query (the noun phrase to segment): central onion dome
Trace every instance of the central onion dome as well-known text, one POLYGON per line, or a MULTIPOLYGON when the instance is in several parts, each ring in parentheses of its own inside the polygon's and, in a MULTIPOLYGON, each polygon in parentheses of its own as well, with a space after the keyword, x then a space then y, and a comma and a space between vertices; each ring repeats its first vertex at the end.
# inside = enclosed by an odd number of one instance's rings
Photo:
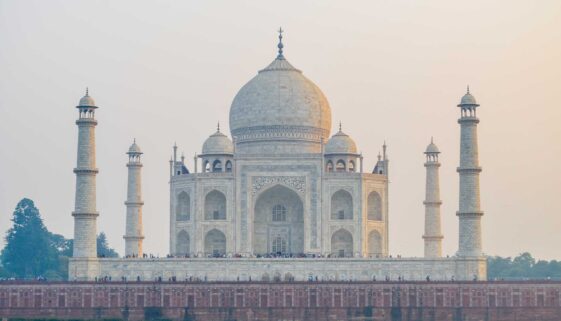
POLYGON ((230 111, 230 127, 231 133, 239 147, 237 151, 246 152, 319 152, 321 148, 321 142, 329 137, 331 125, 331 111, 328 101, 320 89, 299 70, 293 67, 285 58, 283 54, 282 33, 281 29, 278 55, 275 60, 264 69, 260 70, 257 75, 241 88, 233 100, 230 111))

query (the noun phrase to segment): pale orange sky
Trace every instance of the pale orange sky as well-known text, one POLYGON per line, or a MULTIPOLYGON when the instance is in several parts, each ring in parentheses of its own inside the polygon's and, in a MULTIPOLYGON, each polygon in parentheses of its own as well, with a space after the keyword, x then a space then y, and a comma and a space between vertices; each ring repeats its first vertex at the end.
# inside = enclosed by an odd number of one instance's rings
POLYGON ((458 166, 459 146, 458 103, 468 83, 481 106, 479 132, 484 249, 487 254, 514 255, 527 250, 539 258, 561 259, 561 175, 559 171, 561 144, 561 0, 515 1, 211 1, 0 1, 0 233, 6 233, 15 204, 23 197, 33 198, 50 230, 72 238, 74 189, 77 133, 75 106, 87 86, 100 107, 97 116, 99 230, 107 232, 110 243, 122 254, 125 213, 127 149, 134 136, 145 153, 143 173, 145 238, 145 251, 165 255, 169 245, 169 209, 168 162, 174 140, 186 154, 190 170, 193 154, 200 151, 204 139, 214 132, 217 120, 227 133, 230 102, 241 87, 275 57, 278 26, 285 28, 285 57, 323 90, 331 104, 334 127, 341 119, 344 131, 353 137, 365 157, 365 170, 371 171, 381 144, 386 140, 391 164, 390 211, 390 253, 408 256, 422 256, 424 179, 423 152, 432 135, 441 151, 442 216, 445 254, 454 254, 457 249, 458 166))

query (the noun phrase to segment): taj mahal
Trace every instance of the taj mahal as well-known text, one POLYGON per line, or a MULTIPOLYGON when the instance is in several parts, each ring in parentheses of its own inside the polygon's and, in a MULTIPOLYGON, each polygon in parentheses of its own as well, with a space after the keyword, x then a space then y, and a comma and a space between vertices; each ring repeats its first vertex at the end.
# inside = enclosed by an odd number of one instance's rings
POLYGON ((250 280, 379 280, 390 279, 423 280, 427 277, 436 280, 484 280, 486 276, 486 260, 482 253, 479 177, 481 169, 478 159, 477 126, 479 122, 476 112, 479 105, 469 91, 460 99, 458 124, 461 130, 459 176, 460 185, 457 215, 459 227, 458 252, 452 257, 443 257, 441 248, 444 235, 440 224, 439 149, 431 139, 425 151, 426 190, 425 205, 425 230, 419 230, 419 241, 424 243, 424 256, 419 258, 393 257, 389 255, 389 190, 390 164, 385 142, 375 164, 365 164, 355 142, 339 124, 332 135, 331 109, 324 92, 285 58, 282 31, 280 29, 277 57, 243 86, 234 98, 229 113, 230 136, 218 128, 205 141, 191 168, 175 146, 169 165, 170 217, 168 258, 147 257, 143 251, 143 200, 141 178, 143 153, 136 141, 128 149, 128 190, 125 203, 126 226, 123 226, 125 254, 122 258, 97 258, 96 240, 98 211, 96 205, 96 183, 95 134, 97 105, 88 92, 78 103, 78 138, 74 219, 74 246, 69 265, 69 280, 91 280, 106 276, 118 279, 140 280, 197 278, 214 281, 250 280))

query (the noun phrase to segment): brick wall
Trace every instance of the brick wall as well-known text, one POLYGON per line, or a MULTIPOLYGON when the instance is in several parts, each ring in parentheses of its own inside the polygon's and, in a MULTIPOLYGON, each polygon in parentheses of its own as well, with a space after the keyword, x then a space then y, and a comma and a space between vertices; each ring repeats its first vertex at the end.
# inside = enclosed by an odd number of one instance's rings
POLYGON ((386 320, 390 321, 423 320, 435 320, 466 321, 470 320, 505 321, 546 321, 561 320, 561 282, 480 282, 476 283, 462 282, 364 282, 342 283, 331 282, 263 283, 258 282, 206 283, 160 283, 113 282, 109 283, 0 283, 0 317, 5 318, 19 318, 30 319, 47 318, 88 320, 93 319, 107 319, 140 320, 157 319, 214 321, 225 320, 314 320, 386 320))

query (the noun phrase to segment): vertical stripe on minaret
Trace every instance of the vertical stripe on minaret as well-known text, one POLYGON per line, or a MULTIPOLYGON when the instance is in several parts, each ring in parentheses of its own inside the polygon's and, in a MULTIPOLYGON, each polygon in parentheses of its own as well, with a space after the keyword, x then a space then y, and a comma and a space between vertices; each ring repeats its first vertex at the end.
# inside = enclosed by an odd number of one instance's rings
POLYGON ((128 172, 127 199, 125 203, 126 207, 126 232, 124 236, 125 242, 125 257, 142 257, 143 253, 142 244, 144 238, 143 234, 142 215, 142 205, 143 205, 141 189, 141 170, 142 166, 141 159, 142 152, 135 140, 127 152, 129 159, 127 164, 128 172))
POLYGON ((426 157, 426 161, 424 165, 426 168, 426 195, 424 203, 425 207, 425 232, 423 236, 424 242, 424 256, 428 258, 442 257, 442 242, 443 236, 441 233, 441 220, 440 207, 442 203, 440 199, 439 176, 439 170, 440 164, 438 158, 440 153, 438 148, 433 142, 431 137, 431 142, 427 147, 425 153, 426 157))
POLYGON ((469 91, 469 86, 467 92, 462 98, 460 104, 457 106, 461 108, 461 116, 458 122, 461 126, 460 151, 460 165, 457 169, 459 176, 460 185, 459 194, 459 208, 457 215, 459 218, 459 246, 458 255, 466 257, 478 257, 482 255, 481 224, 481 218, 483 214, 480 208, 480 198, 479 175, 482 169, 479 165, 478 154, 477 125, 480 122, 476 115, 476 110, 479 105, 469 91))
POLYGON ((99 214, 96 209, 96 176, 98 172, 95 160, 95 127, 97 124, 95 117, 95 111, 97 107, 93 98, 89 96, 88 90, 86 90, 86 95, 80 99, 79 105, 77 107, 79 111, 79 117, 76 123, 79 129, 77 155, 77 165, 74 171, 76 175, 75 208, 72 214, 74 218, 74 232, 73 257, 78 258, 97 258, 96 233, 97 235, 96 219, 99 214))

